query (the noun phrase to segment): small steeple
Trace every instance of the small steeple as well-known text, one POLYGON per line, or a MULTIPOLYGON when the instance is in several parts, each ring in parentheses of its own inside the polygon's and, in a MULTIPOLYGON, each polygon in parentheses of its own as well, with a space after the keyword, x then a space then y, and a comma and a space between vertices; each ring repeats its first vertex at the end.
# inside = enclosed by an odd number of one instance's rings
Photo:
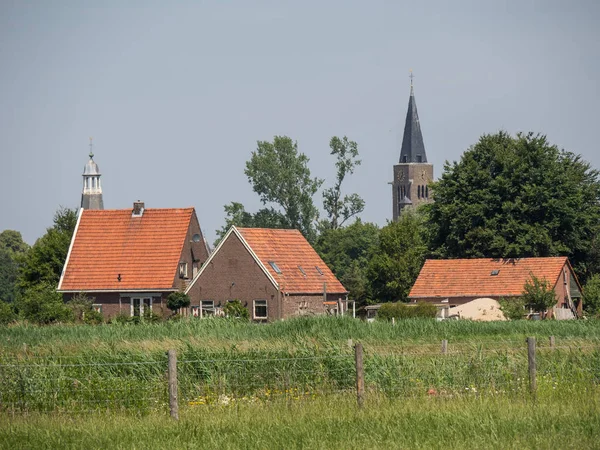
POLYGON ((426 163, 427 159, 417 110, 416 102, 414 97, 413 78, 414 76, 411 69, 410 76, 410 92, 409 101, 404 130, 399 163, 426 163))
POLYGON ((83 186, 81 204, 81 208, 86 209, 96 209, 103 210, 103 202, 101 180, 101 174, 98 166, 93 159, 94 156, 92 139, 91 136, 89 145, 90 149, 89 156, 90 159, 84 167, 83 178, 83 186))

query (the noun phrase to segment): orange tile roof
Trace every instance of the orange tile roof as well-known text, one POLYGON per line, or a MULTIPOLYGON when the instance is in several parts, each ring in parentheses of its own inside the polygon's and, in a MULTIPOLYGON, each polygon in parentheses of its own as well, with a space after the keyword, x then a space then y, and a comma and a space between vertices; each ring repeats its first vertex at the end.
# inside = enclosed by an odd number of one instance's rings
POLYGON ((141 217, 132 217, 132 209, 108 210, 82 210, 70 252, 59 287, 60 291, 129 290, 172 289, 185 239, 194 208, 174 209, 145 209, 141 217), (121 282, 117 280, 121 273, 121 282))
POLYGON ((520 296, 525 284, 532 274, 539 278, 544 278, 554 286, 563 268, 568 262, 567 257, 541 257, 539 258, 501 259, 465 259, 443 260, 427 260, 409 294, 409 298, 431 298, 507 296, 520 296), (494 276, 490 275, 494 269, 500 271, 494 276))
POLYGON ((324 281, 328 293, 346 293, 347 291, 304 237, 298 230, 286 229, 236 228, 244 240, 271 275, 275 279, 282 290, 289 293, 322 293, 324 281), (280 270, 280 275, 271 265, 269 261, 273 261, 280 270), (323 273, 319 273, 318 268, 323 273))

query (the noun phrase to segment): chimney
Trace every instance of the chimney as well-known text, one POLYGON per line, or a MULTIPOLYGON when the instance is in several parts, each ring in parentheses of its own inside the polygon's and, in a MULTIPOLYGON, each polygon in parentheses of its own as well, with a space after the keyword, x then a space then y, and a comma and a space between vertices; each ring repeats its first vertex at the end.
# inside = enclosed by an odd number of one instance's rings
POLYGON ((143 214, 145 207, 145 203, 139 200, 133 203, 133 208, 132 217, 141 217, 143 214))

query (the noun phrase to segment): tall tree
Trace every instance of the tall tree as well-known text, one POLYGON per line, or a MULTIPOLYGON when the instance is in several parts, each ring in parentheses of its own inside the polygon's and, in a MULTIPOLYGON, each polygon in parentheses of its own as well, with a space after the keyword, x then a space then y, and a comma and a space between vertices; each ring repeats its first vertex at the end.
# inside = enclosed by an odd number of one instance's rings
POLYGON ((291 227, 286 218, 283 214, 271 208, 263 208, 254 214, 246 211, 244 205, 238 202, 233 202, 223 207, 226 213, 225 224, 221 229, 217 230, 217 239, 214 243, 215 248, 231 226, 246 227, 273 228, 289 228, 291 227))
POLYGON ((350 299, 361 302, 369 298, 369 281, 367 277, 367 269, 370 258, 377 247, 379 236, 379 229, 376 224, 360 222, 360 218, 349 226, 335 229, 327 228, 322 231, 315 244, 315 249, 349 292, 350 299))
POLYGON ((28 250, 29 247, 23 240, 20 232, 12 230, 4 230, 0 235, 0 300, 7 302, 12 302, 15 297, 15 285, 18 273, 18 260, 21 255, 28 250))
POLYGON ((361 213, 364 209, 365 202, 359 195, 355 193, 342 197, 342 193, 341 186, 347 175, 354 173, 355 168, 361 164, 361 160, 357 159, 358 155, 357 143, 349 140, 345 135, 341 140, 339 137, 333 136, 330 141, 331 155, 337 156, 335 165, 337 169, 336 179, 333 187, 323 190, 324 208, 327 213, 330 228, 335 229, 341 226, 350 218, 361 213))
POLYGON ((260 221, 274 221, 276 225, 299 229, 309 240, 314 241, 316 236, 315 225, 318 218, 318 211, 313 202, 313 197, 321 185, 323 180, 312 177, 308 165, 309 159, 304 153, 299 153, 297 143, 286 136, 275 136, 273 142, 263 141, 258 141, 257 148, 252 154, 250 159, 246 164, 245 173, 254 190, 259 196, 262 203, 269 206, 258 213, 260 221))
POLYGON ((396 301, 407 301, 409 292, 417 277, 423 265, 427 252, 426 237, 427 233, 426 222, 426 217, 420 209, 403 211, 397 221, 389 223, 380 230, 379 243, 373 254, 368 266, 368 277, 371 283, 371 288, 373 299, 381 302, 396 301))
POLYGON ((434 203, 425 207, 430 210, 431 220, 432 250, 441 257, 513 257, 565 255, 569 257, 580 278, 584 280, 600 269, 598 242, 600 223, 600 190, 599 173, 579 156, 551 145, 544 136, 531 134, 517 134, 515 138, 504 132, 482 136, 478 143, 465 152, 459 162, 446 163, 443 175, 433 186, 434 203))
POLYGON ((53 226, 47 229, 46 234, 39 238, 31 248, 20 259, 19 274, 17 282, 17 286, 22 293, 39 283, 44 282, 56 288, 64 265, 77 219, 77 213, 75 209, 61 208, 55 213, 53 226))

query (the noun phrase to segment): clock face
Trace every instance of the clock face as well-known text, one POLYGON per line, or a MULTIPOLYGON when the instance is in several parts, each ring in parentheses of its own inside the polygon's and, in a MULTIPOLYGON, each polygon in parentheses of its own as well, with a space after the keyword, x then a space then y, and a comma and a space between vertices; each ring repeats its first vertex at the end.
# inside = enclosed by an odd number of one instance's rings
POLYGON ((421 173, 421 178, 422 180, 426 180, 427 178, 427 174, 425 170, 424 169, 421 173))
POLYGON ((404 178, 404 173, 403 171, 399 171, 397 177, 398 181, 402 181, 404 178))

